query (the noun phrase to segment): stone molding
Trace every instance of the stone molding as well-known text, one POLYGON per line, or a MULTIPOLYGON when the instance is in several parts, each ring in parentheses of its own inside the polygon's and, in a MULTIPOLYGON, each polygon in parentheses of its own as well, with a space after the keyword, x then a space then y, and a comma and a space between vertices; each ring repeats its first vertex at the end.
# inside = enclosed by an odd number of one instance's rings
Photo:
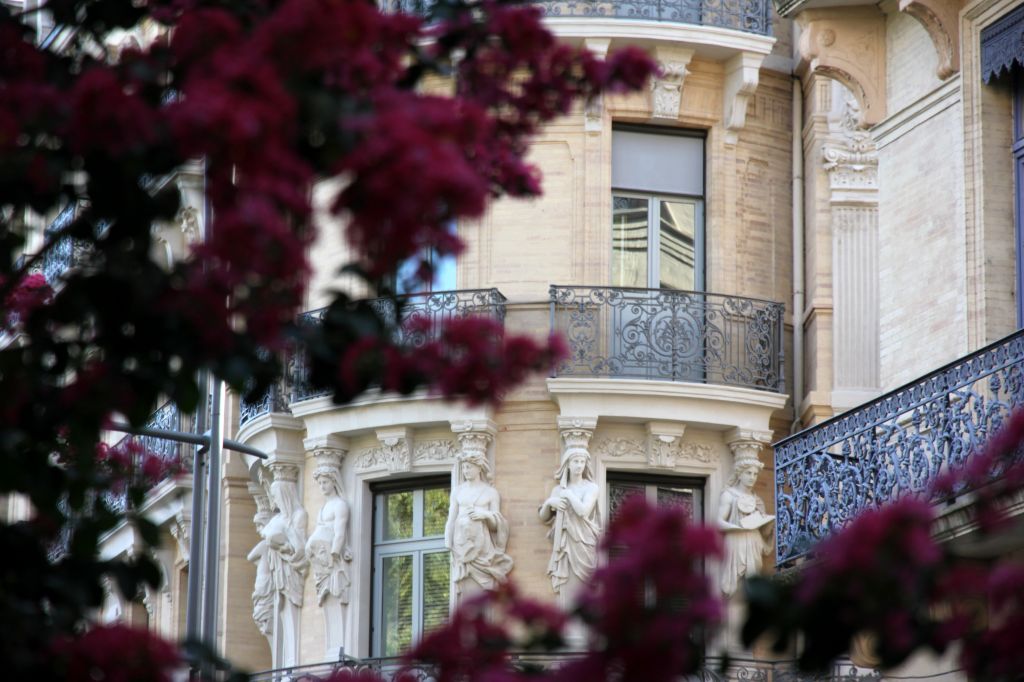
POLYGON ((765 56, 759 53, 744 51, 731 57, 725 64, 725 77, 723 93, 723 108, 726 145, 735 145, 738 138, 737 132, 745 126, 748 103, 758 84, 760 68, 765 56))
POLYGON ((962 4, 961 0, 899 0, 899 10, 915 18, 926 30, 936 50, 938 61, 936 72, 939 79, 945 80, 960 70, 959 47, 960 40, 959 31, 959 14, 962 4))
POLYGON ((885 15, 874 5, 805 10, 795 17, 802 29, 798 48, 800 58, 797 71, 804 80, 811 74, 819 74, 836 79, 854 93, 860 108, 859 127, 867 127, 882 121, 886 116, 885 15))

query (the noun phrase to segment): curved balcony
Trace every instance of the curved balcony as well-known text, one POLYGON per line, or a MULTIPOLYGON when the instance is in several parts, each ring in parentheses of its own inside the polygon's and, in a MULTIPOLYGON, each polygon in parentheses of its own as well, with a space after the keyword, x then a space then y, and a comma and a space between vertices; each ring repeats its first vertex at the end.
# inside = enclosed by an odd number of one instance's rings
POLYGON ((626 378, 710 384, 784 393, 783 304, 760 300, 699 292, 652 289, 597 287, 551 286, 550 291, 551 332, 563 335, 569 346, 569 357, 555 369, 554 377, 626 378))
POLYGON ((777 529, 777 564, 784 565, 810 553, 813 545, 848 522, 861 510, 889 502, 903 495, 925 493, 931 480, 940 473, 963 469, 970 457, 996 431, 1014 408, 1024 405, 1024 332, 1018 332, 861 406, 775 444, 777 529))
MULTIPOLYGON (((507 300, 496 288, 416 293, 390 298, 373 299, 370 303, 382 320, 386 321, 393 330, 393 343, 416 349, 433 340, 446 321, 471 316, 484 315, 504 324, 507 300), (428 332, 417 325, 414 329, 404 323, 414 318, 420 320, 429 320, 428 332)), ((301 353, 289 358, 287 376, 254 400, 241 402, 239 426, 243 426, 259 416, 273 412, 288 412, 288 405, 324 396, 328 392, 314 388, 309 384, 307 363, 301 353)), ((299 320, 303 324, 321 324, 325 308, 304 313, 299 320)))
MULTIPOLYGON (((766 36, 771 34, 771 13, 769 0, 546 0, 536 3, 549 18, 580 17, 654 21, 731 29, 766 36)), ((431 0, 385 0, 382 5, 386 11, 399 11, 417 14, 427 14, 435 3, 431 0)))

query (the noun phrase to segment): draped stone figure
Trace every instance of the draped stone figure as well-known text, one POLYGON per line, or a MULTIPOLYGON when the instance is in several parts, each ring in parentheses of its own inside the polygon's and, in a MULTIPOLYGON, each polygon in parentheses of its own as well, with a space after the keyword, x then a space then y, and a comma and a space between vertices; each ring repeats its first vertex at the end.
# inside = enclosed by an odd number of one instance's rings
MULTIPOLYGON (((271 573, 269 557, 269 545, 265 539, 261 539, 248 555, 248 560, 256 564, 256 575, 252 597, 253 611, 253 618, 260 632, 267 638, 268 642, 273 650, 273 624, 275 593, 271 573)), ((260 536, 270 517, 270 513, 261 509, 254 517, 254 523, 260 536)))
POLYGON ((325 631, 325 653, 328 660, 337 660, 344 643, 344 625, 351 582, 349 570, 352 554, 348 543, 349 505, 343 496, 340 466, 340 452, 320 451, 315 454, 318 461, 313 477, 324 497, 324 502, 317 516, 316 525, 306 545, 306 549, 315 584, 318 603, 323 612, 325 631))
POLYGON ((453 491, 445 533, 445 544, 452 552, 452 579, 457 594, 461 597, 482 590, 492 590, 505 581, 514 563, 506 552, 509 529, 507 521, 500 513, 500 496, 491 483, 493 479, 492 471, 484 450, 465 450, 459 458, 457 484, 453 491))
POLYGON ((549 534, 553 544, 552 553, 547 570, 553 589, 559 596, 559 603, 564 607, 569 605, 595 569, 600 526, 598 512, 598 488, 590 468, 590 455, 587 449, 579 445, 570 445, 565 451, 555 477, 559 482, 540 509, 540 518, 553 526, 549 534))
POLYGON ((266 557, 274 598, 272 659, 275 668, 295 666, 298 662, 298 639, 299 611, 303 603, 303 587, 307 566, 305 548, 307 515, 300 502, 296 481, 298 474, 298 467, 280 466, 274 469, 274 480, 270 486, 270 496, 275 512, 260 532, 266 543, 266 557))
POLYGON ((755 456, 739 454, 736 459, 733 473, 721 495, 718 516, 718 524, 724 535, 724 546, 725 552, 721 576, 721 588, 723 593, 730 596, 735 593, 740 581, 745 577, 760 573, 764 556, 771 552, 771 543, 775 517, 766 514, 764 501, 752 491, 763 465, 755 456))

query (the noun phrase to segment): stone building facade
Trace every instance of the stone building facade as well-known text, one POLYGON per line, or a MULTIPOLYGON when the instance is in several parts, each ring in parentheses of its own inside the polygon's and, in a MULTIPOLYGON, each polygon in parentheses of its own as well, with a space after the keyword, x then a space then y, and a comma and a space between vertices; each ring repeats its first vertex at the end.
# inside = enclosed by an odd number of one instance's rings
MULTIPOLYGON (((559 512, 574 529, 569 544, 607 523, 617 501, 630 491, 688 507, 697 521, 717 522, 736 468, 757 469, 758 513, 778 517, 777 560, 781 566, 801 554, 793 539, 813 523, 787 481, 795 461, 850 457, 841 435, 830 452, 783 439, 802 428, 860 419, 858 429, 878 428, 861 405, 1007 336, 1018 328, 1020 182, 1014 165, 1024 56, 993 67, 991 33, 1021 9, 1019 0, 885 0, 877 5, 810 0, 731 4, 705 0, 670 17, 615 2, 598 15, 579 3, 545 2, 549 24, 560 38, 602 54, 624 45, 640 45, 660 63, 663 72, 643 94, 605 97, 547 127, 530 152, 544 178, 545 196, 532 201, 501 201, 479 222, 454 226, 469 248, 456 264, 444 264, 434 291, 408 295, 409 308, 435 317, 477 313, 498 317, 510 333, 565 334, 574 353, 551 377, 534 377, 493 408, 446 403, 426 394, 403 397, 370 393, 343 407, 303 389, 300 371, 255 404, 231 399, 230 437, 270 454, 266 461, 228 451, 223 466, 217 644, 226 657, 253 671, 322 663, 346 656, 391 657, 448 614, 462 587, 483 589, 508 575, 530 596, 561 600, 587 563, 585 541, 566 559, 559 551, 559 512), (548 502, 562 486, 577 495, 576 517, 548 502), (478 518, 459 517, 461 506, 483 511, 478 518)), ((103 616, 148 624, 173 639, 183 636, 191 547, 191 480, 177 479, 154 488, 146 508, 164 531, 164 587, 134 607, 112 589, 103 616)), ((307 306, 314 319, 347 256, 341 227, 326 220, 311 254, 315 268, 307 306)), ((186 172, 176 177, 191 205, 160 234, 172 257, 202 233, 201 175, 186 172)), ((108 554, 132 551, 134 540, 126 530, 105 539, 108 554)), ((914 662, 905 674, 943 672, 947 662, 914 662)), ((953 514, 948 524, 949 539, 967 541, 953 514)), ((913 421, 897 408, 884 424, 913 421)), ((718 585, 727 568, 710 566, 718 585)))

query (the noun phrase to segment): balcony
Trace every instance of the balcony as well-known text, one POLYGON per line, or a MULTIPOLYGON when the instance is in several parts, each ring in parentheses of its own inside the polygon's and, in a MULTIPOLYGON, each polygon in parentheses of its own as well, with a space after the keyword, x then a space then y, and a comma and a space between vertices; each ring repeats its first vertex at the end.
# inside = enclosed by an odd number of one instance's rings
MULTIPOLYGON (((370 304, 381 319, 387 322, 393 330, 393 343, 415 349, 435 339, 437 331, 449 320, 472 316, 484 315, 504 324, 506 309, 506 299, 496 288, 419 293, 371 300, 370 304), (429 331, 423 333, 418 326, 414 329, 404 323, 414 318, 430 320, 429 331)), ((309 400, 327 395, 326 391, 313 388, 308 381, 308 365, 300 354, 289 358, 287 376, 255 400, 241 402, 239 426, 243 426, 260 416, 274 412, 288 412, 288 404, 309 400)), ((300 324, 321 324, 324 313, 322 309, 305 313, 300 317, 300 324)))
POLYGON ((1001 425, 1011 410, 1024 404, 1024 332, 1018 332, 861 406, 775 444, 777 537, 777 563, 782 566, 808 554, 812 546, 868 507, 881 505, 905 494, 924 493, 931 479, 940 473, 962 469, 970 457, 1001 425))
MULTIPOLYGON (((542 8, 548 18, 579 17, 583 18, 641 20, 731 29, 764 36, 771 36, 771 6, 769 0, 603 0, 548 0, 535 3, 542 8)), ((388 11, 400 11, 417 14, 427 14, 435 3, 431 0, 385 0, 382 6, 388 11)))
POLYGON ((622 378, 696 383, 748 388, 777 393, 784 393, 783 305, 754 299, 698 292, 653 289, 551 286, 550 291, 551 330, 564 336, 569 346, 569 357, 555 369, 555 377, 622 378))
MULTIPOLYGON (((745 680, 785 682, 807 682, 824 679, 840 682, 877 682, 883 678, 878 671, 859 668, 848 661, 839 661, 833 664, 830 671, 824 675, 814 676, 798 672, 795 661, 730 657, 727 662, 718 657, 708 657, 700 670, 684 679, 703 682, 724 682, 730 680, 745 680)), ((284 682, 288 680, 302 680, 306 682, 320 682, 343 670, 349 670, 355 679, 363 671, 375 673, 385 680, 395 680, 400 670, 406 673, 402 679, 418 682, 429 682, 437 679, 437 672, 430 666, 414 664, 406 667, 402 658, 371 658, 361 659, 347 658, 344 662, 316 664, 256 673, 251 676, 251 682, 284 682)), ((538 654, 520 653, 509 656, 510 666, 521 671, 535 671, 551 669, 580 656, 572 653, 538 654)))

